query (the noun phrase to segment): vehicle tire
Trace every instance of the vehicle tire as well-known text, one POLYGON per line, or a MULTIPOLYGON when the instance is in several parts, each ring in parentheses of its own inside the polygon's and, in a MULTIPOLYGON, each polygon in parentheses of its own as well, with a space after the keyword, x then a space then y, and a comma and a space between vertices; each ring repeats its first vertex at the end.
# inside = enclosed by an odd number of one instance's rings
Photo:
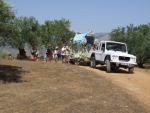
POLYGON ((133 73, 134 71, 134 67, 130 68, 128 68, 128 71, 129 73, 133 73))
POLYGON ((95 57, 91 57, 90 62, 90 67, 95 68, 96 66, 96 64, 95 57))
POLYGON ((75 59, 74 63, 76 64, 74 65, 79 65, 80 63, 78 59, 75 59))
POLYGON ((105 62, 106 64, 106 72, 109 72, 107 73, 111 72, 111 66, 109 58, 108 60, 107 58, 105 62))

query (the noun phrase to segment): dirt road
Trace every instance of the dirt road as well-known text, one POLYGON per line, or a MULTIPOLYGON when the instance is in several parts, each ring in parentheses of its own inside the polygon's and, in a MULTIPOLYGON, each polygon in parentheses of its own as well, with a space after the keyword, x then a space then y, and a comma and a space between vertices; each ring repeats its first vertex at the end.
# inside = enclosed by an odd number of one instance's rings
POLYGON ((93 69, 86 67, 82 67, 66 64, 50 62, 47 63, 39 61, 38 62, 13 60, 13 61, 4 60, 0 60, 0 113, 149 113, 150 111, 147 102, 141 100, 142 95, 138 99, 138 92, 143 91, 144 96, 145 100, 149 98, 149 87, 144 82, 149 82, 149 75, 144 74, 145 78, 140 77, 142 72, 137 71, 132 75, 124 73, 124 72, 108 74, 102 69, 104 68, 93 69), (140 82, 136 80, 141 79, 140 82), (145 85, 140 85, 144 83, 145 85), (121 81, 124 80, 124 82, 121 81))
POLYGON ((141 103, 146 104, 144 105, 148 107, 146 108, 150 108, 150 84, 149 86, 150 80, 150 69, 143 69, 135 68, 134 74, 128 74, 127 70, 120 69, 119 72, 115 73, 111 72, 113 73, 107 73, 105 72, 106 70, 104 66, 98 66, 96 67, 98 68, 94 69, 87 67, 84 66, 80 67, 88 70, 94 73, 98 74, 98 76, 104 77, 106 79, 110 81, 114 84, 122 88, 122 90, 123 90, 128 93, 128 94, 133 96, 137 98, 141 103))

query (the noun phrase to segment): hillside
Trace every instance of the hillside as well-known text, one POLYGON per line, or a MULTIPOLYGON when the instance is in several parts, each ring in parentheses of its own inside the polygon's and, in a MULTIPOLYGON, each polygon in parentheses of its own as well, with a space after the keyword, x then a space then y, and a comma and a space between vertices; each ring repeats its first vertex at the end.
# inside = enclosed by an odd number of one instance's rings
POLYGON ((96 39, 100 40, 104 40, 105 41, 110 40, 111 37, 110 37, 109 33, 96 33, 94 34, 96 39))

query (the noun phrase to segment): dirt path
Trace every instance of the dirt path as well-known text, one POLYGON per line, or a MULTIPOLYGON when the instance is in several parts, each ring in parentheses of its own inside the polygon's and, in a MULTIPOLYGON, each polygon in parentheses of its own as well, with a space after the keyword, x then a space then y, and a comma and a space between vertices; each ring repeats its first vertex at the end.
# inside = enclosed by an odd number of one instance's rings
POLYGON ((81 67, 95 73, 99 75, 100 76, 104 77, 109 80, 113 82, 112 83, 117 85, 118 86, 123 88, 126 92, 135 97, 141 102, 145 104, 146 107, 147 105, 147 108, 150 108, 150 84, 149 86, 150 82, 150 70, 146 69, 148 70, 136 68, 134 74, 128 74, 126 70, 122 70, 120 69, 118 73, 106 73, 105 71, 105 67, 101 66, 97 66, 96 70, 89 67, 81 67))
MULTIPOLYGON (((121 86, 127 84, 119 81, 123 79, 124 80, 128 81, 128 77, 131 76, 135 77, 134 81, 136 81, 136 76, 132 75, 126 75, 126 73, 120 74, 115 74, 109 75, 102 70, 95 69, 91 69, 87 67, 82 68, 78 66, 73 65, 50 62, 47 63, 39 61, 38 62, 24 61, 13 60, 13 61, 4 60, 0 60, 0 113, 149 113, 150 111, 147 106, 146 107, 142 101, 140 101, 129 93, 127 88, 122 88, 121 86), (119 84, 119 88, 117 85, 119 84)), ((138 85, 134 84, 135 85, 131 85, 131 92, 136 89, 137 90, 138 85)), ((148 94, 148 89, 147 92, 143 92, 144 94, 148 94)), ((142 84, 140 81, 138 84, 142 84)), ((130 84, 133 82, 129 82, 130 84)))

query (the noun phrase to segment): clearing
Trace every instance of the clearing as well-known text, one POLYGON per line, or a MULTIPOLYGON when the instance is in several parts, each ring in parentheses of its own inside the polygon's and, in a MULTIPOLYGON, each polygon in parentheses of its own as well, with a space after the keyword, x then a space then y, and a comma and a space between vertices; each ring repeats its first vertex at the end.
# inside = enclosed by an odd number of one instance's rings
POLYGON ((149 86, 150 79, 149 70, 145 71, 138 69, 136 69, 134 74, 127 74, 126 71, 122 70, 118 73, 106 73, 104 67, 97 67, 97 69, 92 69, 88 67, 78 66, 74 65, 51 62, 44 62, 40 61, 34 62, 30 61, 8 60, 0 60, 0 113, 150 113, 150 108, 149 104, 150 100, 150 84, 149 86))

